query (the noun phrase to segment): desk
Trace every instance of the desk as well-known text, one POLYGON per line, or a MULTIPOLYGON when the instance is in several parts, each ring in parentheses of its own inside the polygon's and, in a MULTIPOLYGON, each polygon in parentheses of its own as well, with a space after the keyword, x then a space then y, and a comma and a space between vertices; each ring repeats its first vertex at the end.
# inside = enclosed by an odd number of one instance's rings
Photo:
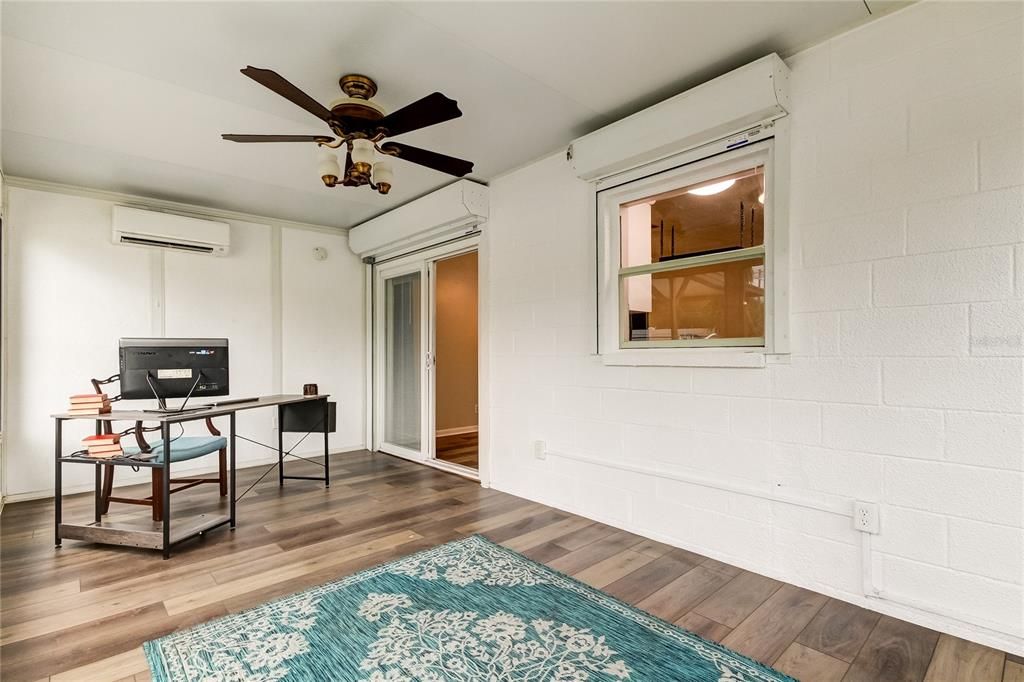
POLYGON ((278 458, 280 469, 280 486, 287 477, 321 480, 329 487, 328 427, 329 421, 328 395, 272 395, 248 401, 182 413, 162 413, 139 411, 115 411, 100 415, 73 415, 61 413, 51 415, 55 424, 55 546, 60 547, 63 539, 68 539, 162 550, 164 558, 169 558, 171 546, 226 524, 233 530, 236 524, 236 413, 240 411, 275 406, 278 413, 278 458), (229 416, 229 504, 227 514, 200 515, 188 523, 172 529, 170 507, 170 425, 221 416, 229 416), (126 459, 102 459, 80 456, 63 456, 62 432, 64 421, 85 420, 97 422, 97 434, 101 422, 130 421, 154 422, 160 425, 163 444, 164 462, 126 459), (101 517, 101 468, 105 465, 163 469, 163 520, 150 529, 126 527, 104 522, 101 517), (283 440, 280 434, 285 406, 313 401, 322 401, 324 433, 324 478, 283 476, 283 440), (92 464, 95 468, 95 517, 92 523, 85 524, 65 523, 62 518, 62 468, 63 464, 92 464))

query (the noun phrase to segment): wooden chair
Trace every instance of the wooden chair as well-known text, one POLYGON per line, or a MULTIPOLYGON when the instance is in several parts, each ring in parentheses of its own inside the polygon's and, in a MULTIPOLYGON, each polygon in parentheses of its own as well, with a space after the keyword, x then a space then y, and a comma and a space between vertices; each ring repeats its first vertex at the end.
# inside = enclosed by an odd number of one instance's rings
MULTIPOLYGON (((221 498, 228 495, 226 439, 214 425, 210 417, 204 420, 211 436, 182 436, 172 439, 170 454, 170 463, 185 461, 219 452, 219 475, 215 478, 205 478, 199 477, 171 479, 170 484, 180 486, 170 488, 171 494, 206 483, 218 483, 221 498)), ((170 469, 152 469, 151 495, 144 498, 131 498, 112 495, 115 465, 104 465, 101 495, 101 512, 107 514, 111 502, 151 506, 153 521, 162 521, 163 497, 163 474, 170 469)), ((142 421, 137 421, 132 434, 137 445, 122 447, 126 455, 136 455, 142 453, 156 453, 156 460, 161 461, 165 458, 162 441, 152 446, 145 440, 145 433, 160 430, 160 426, 144 427, 142 421)), ((103 386, 119 381, 119 376, 115 375, 103 380, 91 379, 92 384, 96 393, 104 393, 103 386)), ((113 433, 110 421, 99 422, 103 433, 113 433)), ((111 400, 120 400, 119 395, 111 400)))

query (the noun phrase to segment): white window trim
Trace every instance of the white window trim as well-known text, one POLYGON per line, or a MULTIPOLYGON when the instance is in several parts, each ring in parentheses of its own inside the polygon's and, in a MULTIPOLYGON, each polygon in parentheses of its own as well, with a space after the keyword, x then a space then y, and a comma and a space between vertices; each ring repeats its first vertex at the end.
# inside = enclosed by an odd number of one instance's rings
POLYGON ((602 180, 594 185, 598 241, 598 353, 605 365, 663 366, 764 367, 770 356, 789 354, 789 297, 788 120, 784 118, 745 135, 750 142, 743 146, 741 136, 734 136, 602 180), (621 340, 619 204, 654 194, 666 179, 653 176, 678 168, 680 172, 671 178, 670 183, 683 186, 687 175, 713 172, 749 162, 755 155, 765 155, 766 195, 770 198, 765 207, 765 243, 766 289, 764 346, 751 347, 628 347, 621 340))

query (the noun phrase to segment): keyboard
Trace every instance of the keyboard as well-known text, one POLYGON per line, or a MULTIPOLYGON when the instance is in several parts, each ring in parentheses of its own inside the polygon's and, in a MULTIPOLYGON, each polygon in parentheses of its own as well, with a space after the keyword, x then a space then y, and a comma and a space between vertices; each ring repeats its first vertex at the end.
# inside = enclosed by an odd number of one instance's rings
POLYGON ((198 406, 182 409, 171 408, 161 409, 157 408, 140 410, 143 412, 148 413, 168 415, 179 414, 184 414, 201 411, 209 409, 214 406, 208 405, 198 406))
POLYGON ((220 407, 232 405, 241 403, 258 401, 260 399, 252 397, 247 398, 239 398, 216 402, 211 404, 211 407, 220 407))

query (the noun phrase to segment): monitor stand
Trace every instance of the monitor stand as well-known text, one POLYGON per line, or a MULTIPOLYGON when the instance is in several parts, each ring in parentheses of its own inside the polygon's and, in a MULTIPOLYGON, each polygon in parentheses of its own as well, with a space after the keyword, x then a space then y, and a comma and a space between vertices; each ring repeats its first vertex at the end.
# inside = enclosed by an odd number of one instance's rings
POLYGON ((166 400, 160 396, 153 381, 151 373, 147 372, 146 377, 148 383, 158 403, 158 408, 154 409, 146 409, 140 410, 145 413, 164 414, 179 414, 195 412, 210 409, 211 405, 198 406, 186 409, 185 406, 203 376, 200 369, 196 380, 183 402, 181 407, 177 408, 168 408, 166 400))

